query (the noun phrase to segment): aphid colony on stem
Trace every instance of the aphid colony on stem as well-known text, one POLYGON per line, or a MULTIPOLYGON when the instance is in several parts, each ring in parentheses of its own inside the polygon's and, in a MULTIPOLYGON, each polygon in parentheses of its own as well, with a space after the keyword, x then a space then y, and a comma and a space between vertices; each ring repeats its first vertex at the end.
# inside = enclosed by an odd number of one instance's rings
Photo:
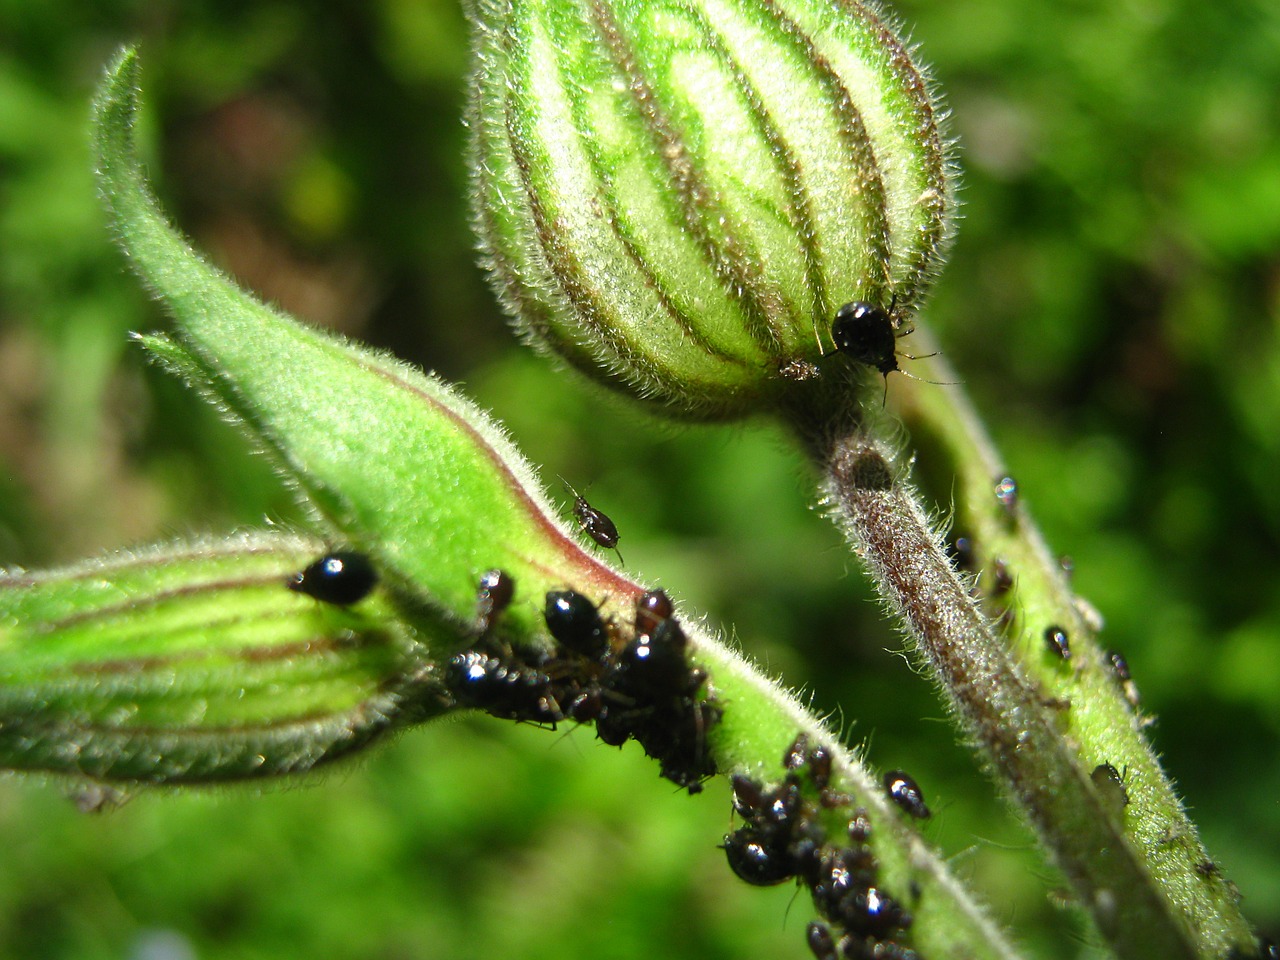
MULTIPOLYGON (((615 747, 635 738, 649 756, 659 761, 661 775, 696 794, 703 780, 717 772, 706 746, 706 735, 720 719, 721 709, 698 694, 707 679, 705 673, 687 662, 688 639, 675 616, 671 599, 659 589, 638 596, 631 628, 603 618, 592 600, 573 590, 550 591, 545 595, 544 616, 547 630, 558 646, 551 652, 514 646, 502 636, 501 617, 515 599, 515 578, 500 569, 485 571, 478 580, 473 645, 450 658, 444 669, 445 685, 457 706, 482 710, 495 717, 551 725, 567 720, 595 723, 599 739, 615 747)), ((370 558, 351 549, 330 552, 286 580, 288 588, 327 603, 346 607, 366 597, 379 580, 370 558)))
MULTIPOLYGON (((771 788, 741 774, 731 777, 735 810, 745 824, 725 837, 723 845, 730 868, 742 881, 768 887, 795 877, 810 890, 816 909, 825 920, 809 923, 806 933, 808 945, 818 960, 919 960, 917 952, 901 943, 914 921, 910 912, 882 886, 877 860, 870 846, 871 826, 865 809, 853 809, 845 827, 847 842, 828 839, 821 811, 852 808, 852 799, 830 788, 831 757, 826 748, 801 734, 782 756, 786 772, 780 784, 771 788)), ((926 816, 919 790, 908 776, 897 772, 885 782, 896 802, 894 783, 910 783, 926 816)))
POLYGON ((598 737, 613 746, 635 738, 648 755, 659 761, 661 775, 694 793, 700 791, 702 781, 716 772, 705 738, 720 718, 721 709, 698 695, 706 673, 689 665, 687 658, 688 639, 673 614, 673 604, 660 589, 639 596, 631 630, 603 618, 592 600, 572 589, 546 593, 543 617, 556 646, 552 652, 514 646, 503 638, 497 624, 502 611, 492 605, 494 576, 511 587, 503 592, 504 608, 515 592, 509 575, 492 570, 481 578, 477 601, 479 631, 474 646, 455 655, 445 667, 445 684, 458 706, 479 709, 500 718, 554 725, 565 720, 595 723, 598 737))

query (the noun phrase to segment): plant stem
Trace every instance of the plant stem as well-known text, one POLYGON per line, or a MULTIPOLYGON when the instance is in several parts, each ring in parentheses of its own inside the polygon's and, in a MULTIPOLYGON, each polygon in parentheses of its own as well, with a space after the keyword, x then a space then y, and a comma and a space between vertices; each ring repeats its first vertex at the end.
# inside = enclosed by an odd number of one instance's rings
MULTIPOLYGON (((802 707, 795 696, 762 675, 747 661, 693 623, 686 627, 693 646, 693 659, 709 673, 717 700, 725 707, 722 719, 709 735, 709 745, 721 774, 741 773, 754 779, 776 782, 783 778, 782 755, 800 731, 830 748, 834 762, 832 785, 866 811, 873 828, 871 840, 884 886, 906 901, 915 918, 911 931, 915 951, 926 960, 961 957, 977 960, 1014 960, 1018 956, 1000 931, 900 810, 891 804, 877 778, 816 717, 802 707)), ((833 821, 831 834, 844 825, 833 821)), ((839 821, 839 813, 833 810, 831 820, 839 821)))
MULTIPOLYGON (((996 623, 971 579, 957 573, 925 508, 896 463, 894 433, 901 429, 880 414, 864 415, 832 400, 842 390, 857 391, 848 380, 831 385, 827 403, 793 411, 792 421, 822 467, 831 510, 891 607, 899 614, 969 738, 979 746, 986 764, 1036 831, 1105 939, 1120 957, 1204 958, 1224 956, 1232 946, 1251 950, 1252 939, 1224 881, 1196 866, 1209 862, 1169 782, 1141 734, 1141 724, 1124 699, 1124 687, 1111 675, 1061 571, 1023 507, 1000 502, 993 486, 1004 473, 974 411, 957 387, 893 383, 915 438, 944 451, 956 476, 957 526, 979 545, 988 583, 997 560, 1016 572, 1006 609, 1017 613, 996 623), (1045 629, 1060 626, 1070 639, 1070 661, 1045 644, 1045 629), (1121 787, 1095 784, 1093 775, 1104 763, 1124 772, 1121 787)), ((956 379, 940 364, 920 374, 934 380, 956 379)))

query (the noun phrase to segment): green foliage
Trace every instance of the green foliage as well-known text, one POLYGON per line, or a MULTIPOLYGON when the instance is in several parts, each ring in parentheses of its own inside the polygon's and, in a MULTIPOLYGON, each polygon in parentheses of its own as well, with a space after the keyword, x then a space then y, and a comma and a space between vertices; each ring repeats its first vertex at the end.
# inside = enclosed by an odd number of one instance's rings
MULTIPOLYGON (((965 853, 977 887, 1019 923, 1036 955, 1067 958, 1081 952, 1051 908, 1020 829, 991 817, 992 798, 967 754, 946 749, 934 695, 887 649, 897 647, 830 528, 807 508, 812 482, 771 428, 745 428, 731 437, 652 425, 518 351, 471 261, 459 120, 466 34, 454 5, 395 1, 320 9, 294 2, 96 5, 7 1, 0 12, 0 484, 0 563, 49 564, 121 544, 293 515, 290 497, 226 428, 127 349, 126 330, 156 324, 105 238, 84 136, 87 99, 100 67, 121 40, 141 39, 165 129, 162 193, 213 259, 289 311, 340 327, 459 380, 504 421, 532 460, 584 487, 622 526, 628 563, 741 630, 758 660, 813 688, 818 708, 840 709, 875 761, 912 770, 942 811, 928 829, 945 849, 965 853)), ((990 422, 1053 546, 1075 557, 1077 586, 1108 618, 1103 641, 1128 655, 1163 758, 1181 785, 1210 849, 1260 925, 1280 927, 1280 770, 1270 761, 1280 745, 1280 608, 1274 598, 1280 369, 1275 278, 1280 179, 1280 27, 1271 4, 1159 1, 1093 8, 1044 2, 919 0, 899 6, 948 93, 966 175, 959 238, 928 315, 990 422)), ((11 957, 137 957, 156 930, 175 930, 203 956, 649 956, 803 956, 798 915, 782 924, 790 891, 726 886, 716 838, 726 826, 722 788, 694 800, 675 795, 638 753, 478 720, 421 731, 306 790, 143 797, 105 818, 80 817, 55 784, 0 782, 0 828, 9 856, 0 889, 0 942, 11 957), (605 939, 583 934, 587 914, 611 918, 605 939)))

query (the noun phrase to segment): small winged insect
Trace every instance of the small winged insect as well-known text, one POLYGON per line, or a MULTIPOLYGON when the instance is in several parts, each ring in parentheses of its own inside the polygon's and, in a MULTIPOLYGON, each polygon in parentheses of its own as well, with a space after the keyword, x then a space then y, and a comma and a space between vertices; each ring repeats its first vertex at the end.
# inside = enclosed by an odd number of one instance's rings
POLYGON ((623 558, 617 548, 620 537, 615 523, 608 515, 592 506, 577 490, 561 478, 566 487, 574 497, 573 515, 579 526, 594 542, 600 546, 617 551, 621 563, 623 558))
POLYGON ((323 602, 340 606, 351 605, 363 599, 372 591, 378 580, 378 575, 370 559, 364 554, 351 550, 337 550, 324 555, 302 570, 290 576, 287 581, 288 588, 323 602))

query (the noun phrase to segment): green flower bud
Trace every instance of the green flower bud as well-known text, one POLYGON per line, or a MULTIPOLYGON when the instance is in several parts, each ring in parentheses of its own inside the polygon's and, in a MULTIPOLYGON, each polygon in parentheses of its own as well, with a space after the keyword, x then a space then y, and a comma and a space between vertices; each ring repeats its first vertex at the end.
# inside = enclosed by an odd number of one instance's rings
POLYGON ((400 623, 385 591, 376 591, 351 607, 320 602, 286 588, 287 579, 321 554, 324 543, 311 538, 264 533, 148 549, 47 573, 0 572, 0 768, 50 771, 104 780, 149 783, 218 781, 296 773, 361 748, 381 733, 442 711, 447 703, 430 671, 423 669, 418 640, 400 623))
POLYGON ((529 338, 597 378, 696 416, 729 416, 768 408, 816 370, 816 361, 834 349, 829 332, 836 309, 849 300, 866 300, 905 317, 917 307, 945 252, 954 202, 947 151, 927 77, 875 7, 845 0, 484 0, 476 7, 471 117, 475 217, 486 262, 504 304, 529 338))

